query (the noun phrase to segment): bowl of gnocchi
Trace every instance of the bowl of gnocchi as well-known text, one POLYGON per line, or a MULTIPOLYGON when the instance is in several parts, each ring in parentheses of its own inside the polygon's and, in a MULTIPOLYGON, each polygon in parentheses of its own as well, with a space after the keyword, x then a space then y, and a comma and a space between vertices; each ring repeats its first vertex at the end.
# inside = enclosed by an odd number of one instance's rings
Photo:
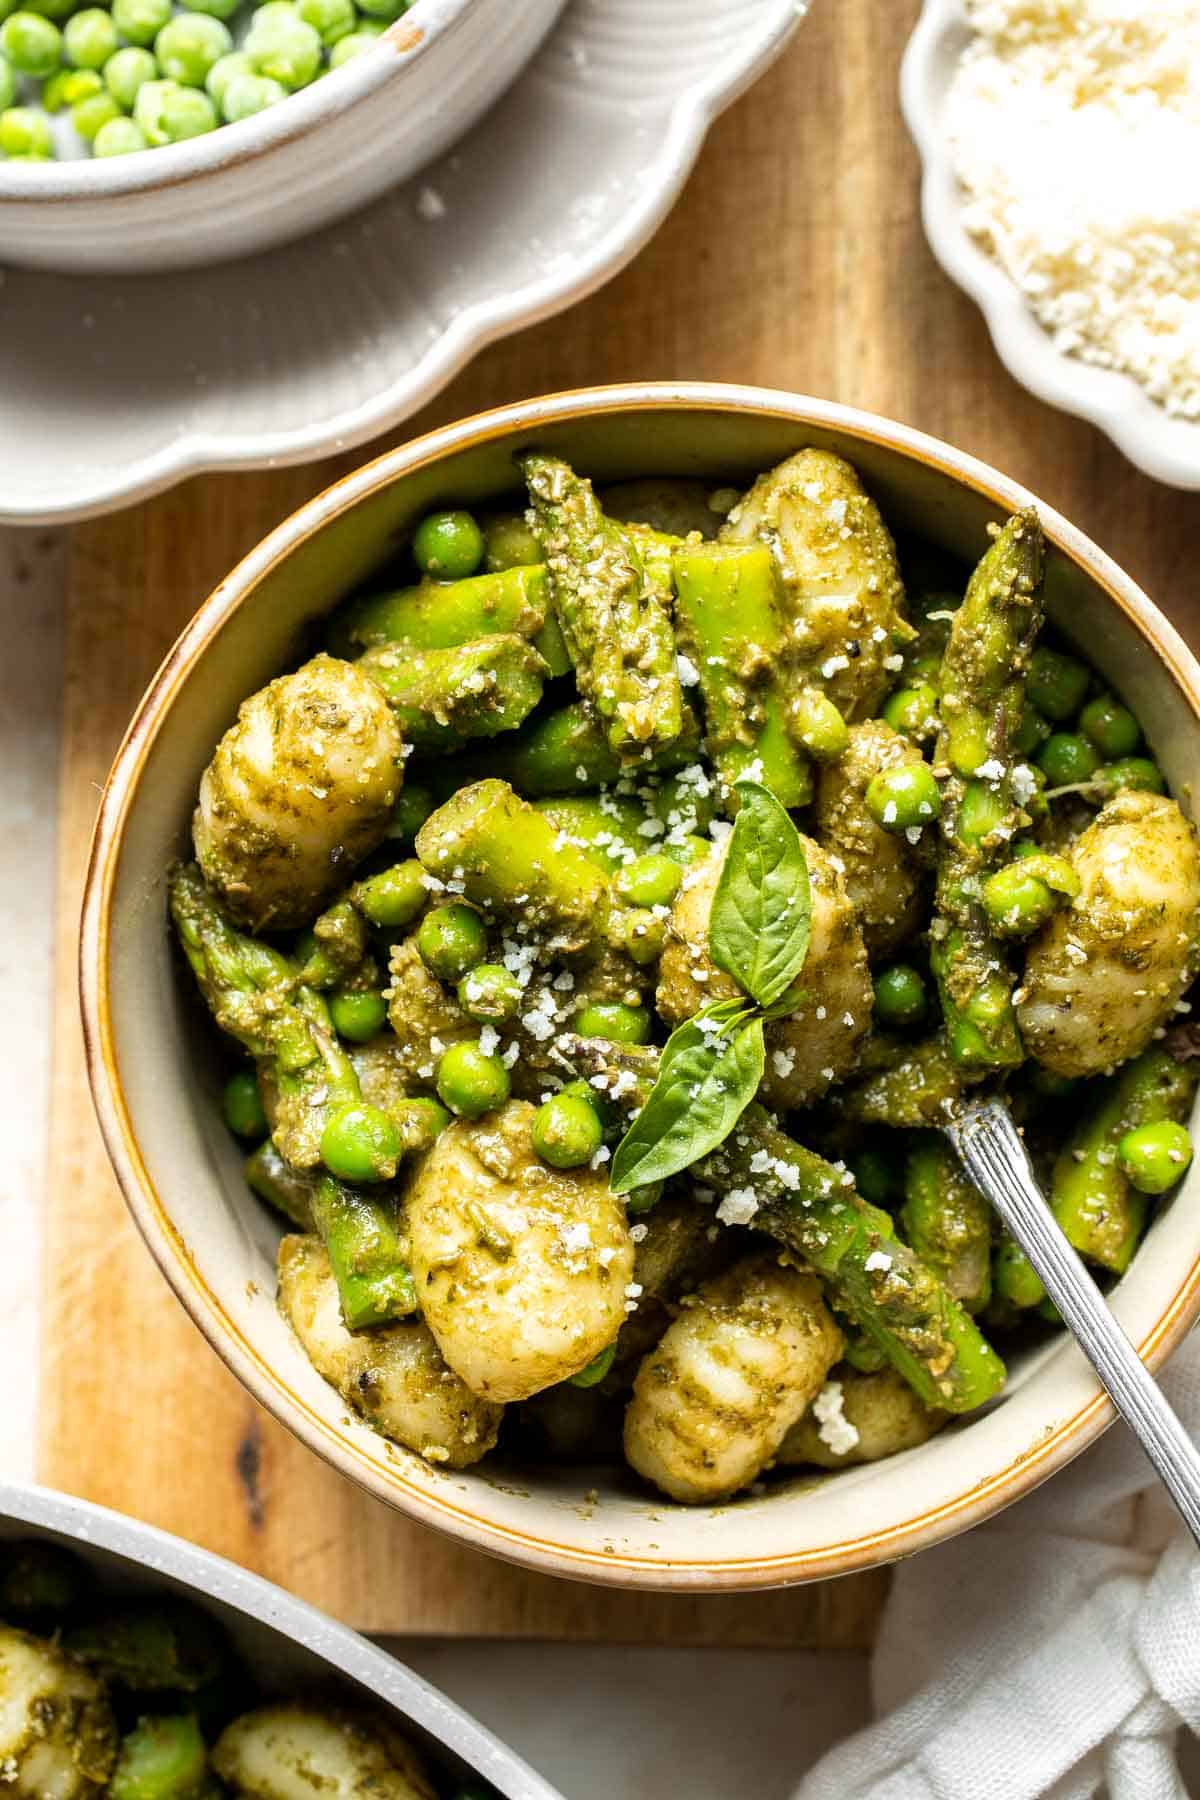
POLYGON ((453 426, 391 452, 311 502, 254 550, 199 610, 150 688, 109 777, 96 833, 81 932, 82 1001, 94 1098, 118 1178, 151 1251, 209 1341, 256 1397, 336 1467, 416 1519, 527 1566, 613 1585, 719 1590, 804 1582, 905 1556, 987 1516, 1054 1472, 1104 1429, 1108 1405, 1025 1259, 959 1169, 939 1128, 964 1094, 1002 1090, 1018 1118, 1061 1223, 1150 1365, 1158 1365, 1200 1312, 1200 1222, 1192 1198, 1190 1125, 1200 1065, 1188 1017, 1200 943, 1200 855, 1190 799, 1200 768, 1200 670, 1151 600, 1068 522, 996 471, 908 429, 827 403, 743 387, 639 384, 529 402, 453 426))
POLYGON ((91 1503, 32 1486, 0 1484, 0 1747, 6 1782, 14 1794, 69 1800, 143 1800, 233 1792, 250 1800, 270 1800, 300 1792, 369 1793, 388 1800, 560 1800, 556 1790, 449 1700, 381 1650, 270 1584, 193 1545, 91 1503))

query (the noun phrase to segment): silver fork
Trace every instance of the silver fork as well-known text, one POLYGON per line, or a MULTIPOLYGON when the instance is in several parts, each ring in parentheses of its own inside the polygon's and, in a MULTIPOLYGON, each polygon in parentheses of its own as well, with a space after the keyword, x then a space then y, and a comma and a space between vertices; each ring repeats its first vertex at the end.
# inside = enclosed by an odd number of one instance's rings
POLYGON ((1036 1180, 1025 1146, 1004 1103, 995 1098, 978 1098, 962 1102, 943 1128, 974 1184, 991 1203, 1036 1270, 1049 1295, 1159 1475, 1196 1542, 1200 1545, 1200 1455, 1060 1228, 1036 1180))

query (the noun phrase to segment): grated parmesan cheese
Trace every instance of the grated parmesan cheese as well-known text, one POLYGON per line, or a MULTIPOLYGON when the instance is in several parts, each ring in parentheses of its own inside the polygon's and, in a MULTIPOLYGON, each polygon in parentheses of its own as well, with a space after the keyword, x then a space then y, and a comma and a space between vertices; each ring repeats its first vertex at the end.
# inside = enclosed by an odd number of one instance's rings
POLYGON ((947 127, 959 178, 968 195, 964 225, 1007 271, 1060 351, 1131 375, 1172 415, 1200 418, 1200 0, 964 0, 965 13, 977 34, 965 50, 948 96, 947 127))
POLYGON ((812 1413, 818 1424, 818 1437, 836 1455, 846 1454, 859 1443, 859 1431, 845 1416, 843 1409, 844 1397, 843 1383, 832 1379, 827 1381, 812 1403, 812 1413))

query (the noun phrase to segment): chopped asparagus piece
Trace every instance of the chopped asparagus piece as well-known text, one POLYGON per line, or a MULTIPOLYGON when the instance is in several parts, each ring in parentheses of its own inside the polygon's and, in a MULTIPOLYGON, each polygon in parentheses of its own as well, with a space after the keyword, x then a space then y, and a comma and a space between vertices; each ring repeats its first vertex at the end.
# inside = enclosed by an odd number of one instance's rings
POLYGON ((471 738, 489 737, 517 728, 541 700, 546 664, 525 639, 512 634, 491 636, 453 648, 422 650, 403 645, 379 646, 367 651, 356 666, 382 689, 391 706, 406 741, 425 751, 450 751, 471 738))
POLYGON ((549 582, 545 566, 515 566, 456 581, 421 580, 417 585, 367 597, 352 604, 335 618, 330 637, 338 655, 351 656, 374 646, 405 643, 415 649, 448 649, 498 634, 515 634, 529 640, 543 658, 552 677, 569 672, 570 660, 550 604, 549 582))

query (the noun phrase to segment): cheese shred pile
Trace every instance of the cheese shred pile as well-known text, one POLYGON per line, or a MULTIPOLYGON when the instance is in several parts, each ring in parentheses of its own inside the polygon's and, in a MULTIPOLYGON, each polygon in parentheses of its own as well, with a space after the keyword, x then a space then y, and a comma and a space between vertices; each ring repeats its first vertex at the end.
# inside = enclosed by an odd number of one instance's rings
POLYGON ((968 197, 965 224, 1015 281, 1038 318, 1062 352, 1131 374, 1171 415, 1200 418, 1200 0, 963 0, 974 34, 953 80, 948 105, 949 130, 958 175, 968 197))

